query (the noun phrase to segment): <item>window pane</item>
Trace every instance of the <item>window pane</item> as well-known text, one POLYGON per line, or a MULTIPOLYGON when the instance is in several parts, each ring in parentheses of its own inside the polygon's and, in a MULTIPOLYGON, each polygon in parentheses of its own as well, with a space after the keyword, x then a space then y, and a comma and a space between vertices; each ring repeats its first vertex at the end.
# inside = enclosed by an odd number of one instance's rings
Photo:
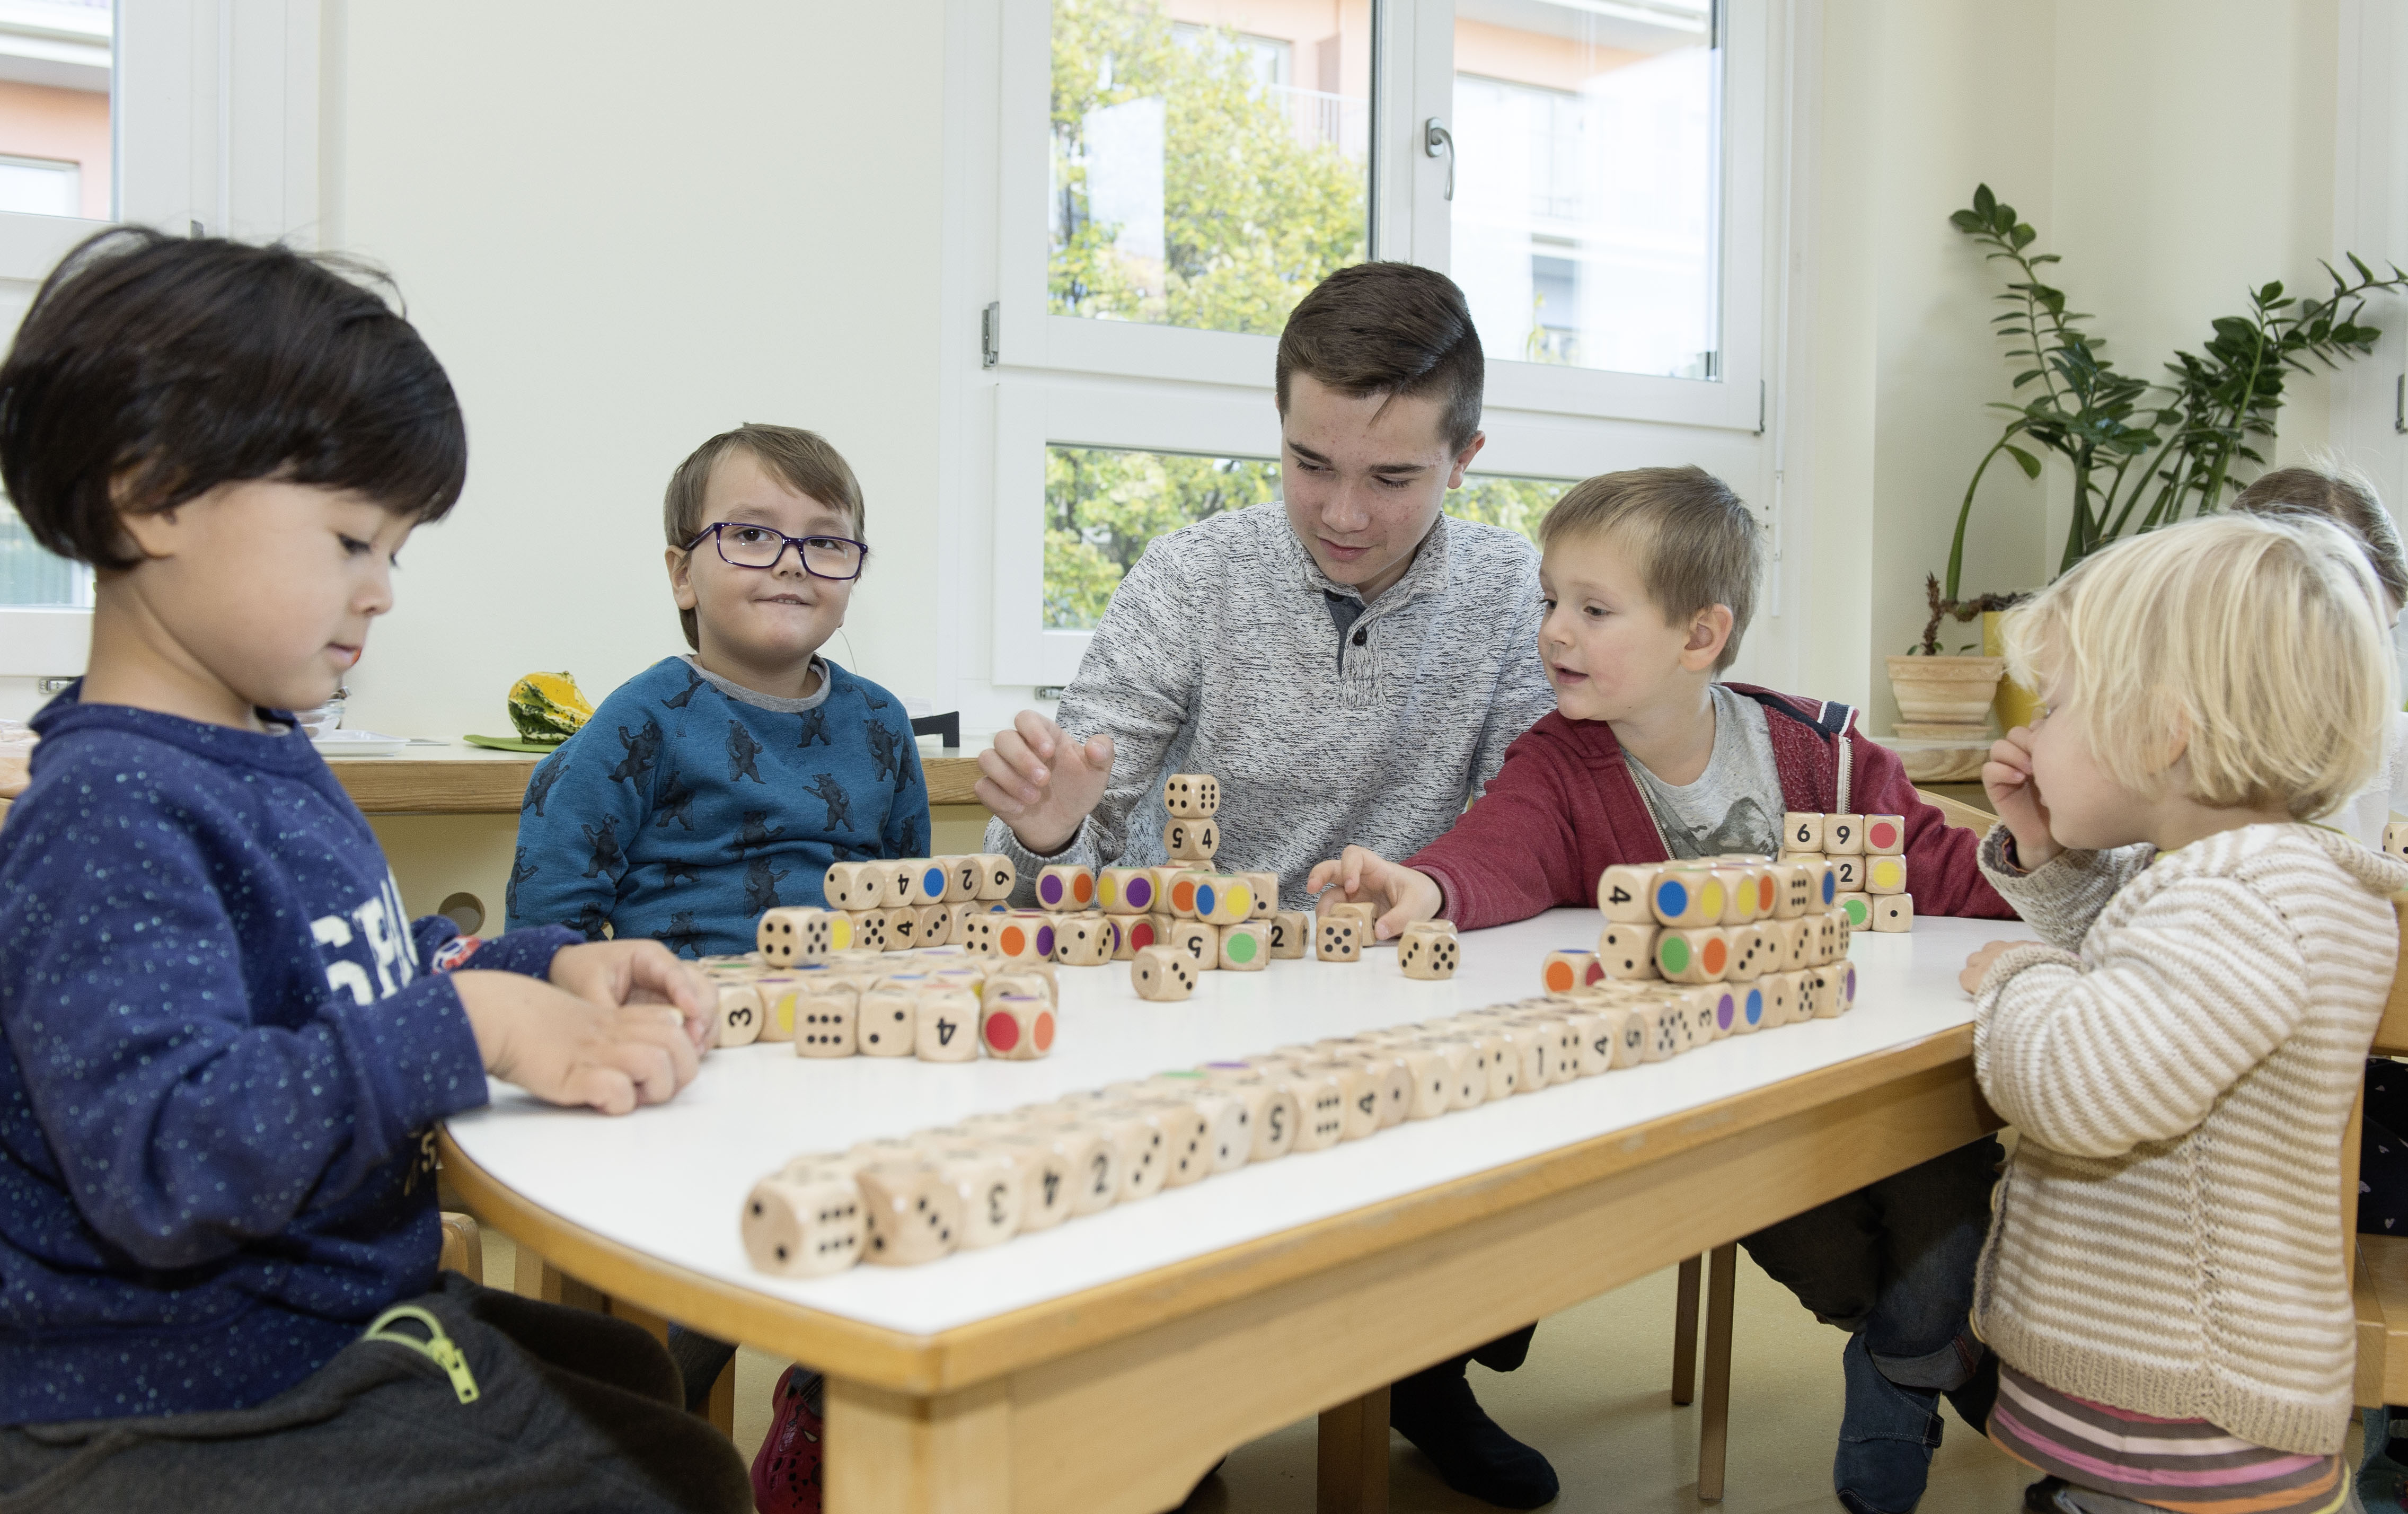
POLYGON ((1720 161, 1718 56, 1710 44, 1710 0, 1456 0, 1453 135, 1458 158, 1451 238, 1452 274, 1465 289, 1488 357, 1707 380, 1716 376, 1720 161))
POLYGON ((90 606, 93 602, 91 572, 83 565, 54 556, 36 545, 13 510, 0 509, 0 607, 90 606))
POLYGON ((104 220, 111 219, 113 166, 109 110, 113 39, 111 0, 9 0, 0 7, 0 212, 55 214, 104 220))
POLYGON ((1091 630, 1097 625, 1113 591, 1154 538, 1214 514, 1279 497, 1279 464, 1273 459, 1216 457, 1124 450, 1055 446, 1049 448, 1045 503, 1044 624, 1048 630, 1091 630))
POLYGON ((1448 497, 1445 509, 1450 515, 1512 529, 1536 543, 1540 521, 1574 481, 1527 477, 1468 474, 1461 488, 1448 497))
POLYGON ((1331 270, 1368 256, 1369 2, 1362 0, 1054 0, 1053 14, 1052 152, 1049 192, 1049 306, 1055 314, 1276 336, 1296 302, 1331 270))

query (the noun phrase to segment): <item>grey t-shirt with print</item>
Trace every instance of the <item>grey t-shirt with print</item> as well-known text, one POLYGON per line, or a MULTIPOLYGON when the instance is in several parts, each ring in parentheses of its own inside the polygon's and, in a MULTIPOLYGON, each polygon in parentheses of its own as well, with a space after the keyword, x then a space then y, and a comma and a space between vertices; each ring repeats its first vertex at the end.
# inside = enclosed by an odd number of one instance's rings
POLYGON ((1695 782, 1682 786, 1666 784, 1634 757, 1627 763, 1674 858, 1689 858, 1736 853, 1777 855, 1784 807, 1765 708, 1718 684, 1712 686, 1715 725, 1713 746, 1706 769, 1695 782))

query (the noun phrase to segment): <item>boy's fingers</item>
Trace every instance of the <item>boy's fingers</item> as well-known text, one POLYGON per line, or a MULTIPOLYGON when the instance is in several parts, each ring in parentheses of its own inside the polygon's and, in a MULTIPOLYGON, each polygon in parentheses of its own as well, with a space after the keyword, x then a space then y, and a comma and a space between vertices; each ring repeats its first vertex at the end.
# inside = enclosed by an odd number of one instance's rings
POLYGON ((1110 735, 1099 735, 1091 739, 1085 743, 1084 752, 1086 760, 1090 766, 1101 771, 1109 772, 1113 761, 1116 748, 1110 735))
POLYGON ((1308 876, 1307 891, 1318 893, 1336 874, 1340 863, 1335 860, 1325 860, 1314 865, 1308 876))
POLYGON ((586 1106, 613 1117, 630 1113, 638 1103, 633 1079, 618 1068, 601 1063, 584 1063, 573 1067, 564 1084, 559 1103, 586 1106))
POLYGON ((1038 711, 1021 711, 1015 718, 1015 730, 1040 760, 1050 762, 1059 748, 1062 733, 1059 726, 1038 711))
POLYGON ((667 1060, 667 1067, 673 1079, 672 1089, 685 1086, 699 1071, 700 1054, 685 1032, 682 1025, 664 1015, 639 1009, 622 1019, 622 1034, 627 1045, 650 1047, 667 1060))

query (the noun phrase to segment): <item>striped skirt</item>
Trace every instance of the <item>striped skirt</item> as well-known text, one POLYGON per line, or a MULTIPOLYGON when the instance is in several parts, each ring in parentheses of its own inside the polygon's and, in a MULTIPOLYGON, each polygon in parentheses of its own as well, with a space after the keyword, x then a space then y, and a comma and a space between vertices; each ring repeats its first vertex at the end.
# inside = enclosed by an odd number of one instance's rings
POLYGON ((2349 1474, 2339 1455, 2315 1456, 2269 1449, 2231 1436, 2204 1420, 2159 1420, 2068 1395, 2001 1363, 2000 1393, 1987 1428, 1992 1442, 2019 1461, 2083 1490, 2092 1490, 2174 1514, 2336 1514, 2353 1507, 2349 1474))

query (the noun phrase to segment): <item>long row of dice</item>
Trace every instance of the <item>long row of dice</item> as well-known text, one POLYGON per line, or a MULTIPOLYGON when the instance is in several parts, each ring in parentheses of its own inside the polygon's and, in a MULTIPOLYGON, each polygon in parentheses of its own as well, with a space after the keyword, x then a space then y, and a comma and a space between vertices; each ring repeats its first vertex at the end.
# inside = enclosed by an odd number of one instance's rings
POLYGON ((984 1056, 1030 1060, 1049 1054, 1056 1037, 1058 991, 1053 964, 1040 959, 1017 960, 939 946, 899 956, 856 950, 838 951, 818 961, 790 966, 776 965, 758 953, 702 959, 716 996, 716 1046, 790 1042, 801 1058, 913 1057, 929 1061, 968 1061, 984 1056))
MULTIPOLYGON (((1012 1111, 975 1115, 955 1125, 794 1159, 751 1189, 738 1221, 750 1261, 764 1273, 801 1277, 840 1271, 862 1260, 908 1266, 993 1245, 1263 1161, 1325 1149, 1397 1126, 1670 1056, 1773 1021, 1742 1024, 1720 1016, 1720 988, 1667 989, 1650 996, 1626 985, 1600 984, 1431 1020, 1117 1084, 1012 1111)), ((1854 1000, 1854 971, 1844 961, 1818 970, 1831 986, 1805 1012, 1837 1016, 1854 1000)))

